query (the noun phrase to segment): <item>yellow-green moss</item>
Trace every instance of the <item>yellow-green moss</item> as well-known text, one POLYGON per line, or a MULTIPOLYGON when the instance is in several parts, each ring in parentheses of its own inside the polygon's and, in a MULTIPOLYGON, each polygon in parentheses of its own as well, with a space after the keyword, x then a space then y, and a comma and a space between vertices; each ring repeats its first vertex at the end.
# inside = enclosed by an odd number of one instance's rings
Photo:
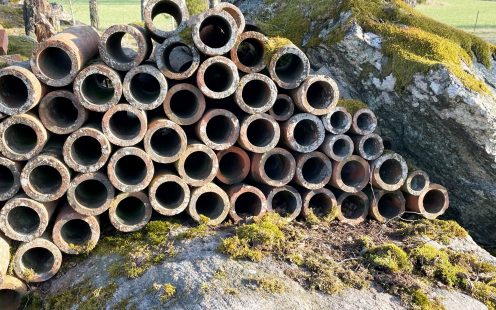
POLYGON ((335 273, 336 263, 331 259, 318 256, 313 256, 306 258, 304 266, 312 272, 312 273, 308 280, 309 282, 310 288, 319 290, 328 294, 335 294, 341 292, 346 286, 341 280, 335 273))
POLYGON ((265 291, 269 293, 276 294, 284 293, 286 290, 286 286, 282 280, 278 278, 269 276, 265 276, 267 277, 262 277, 253 279, 253 281, 257 286, 260 289, 265 291))
POLYGON ((9 48, 8 53, 11 55, 20 54, 24 61, 31 57, 32 52, 37 43, 32 38, 25 36, 18 36, 12 35, 10 36, 9 37, 9 48))
POLYGON ((212 234, 212 230, 208 224, 209 220, 209 218, 205 216, 201 215, 200 218, 200 223, 196 226, 188 229, 184 232, 178 235, 177 239, 188 239, 203 238, 208 236, 212 234))
POLYGON ((432 220, 427 220, 426 219, 413 223, 400 223, 403 227, 400 231, 401 234, 408 237, 413 236, 424 236, 432 240, 445 244, 449 244, 450 240, 456 238, 466 238, 468 235, 467 231, 458 224, 457 222, 453 221, 440 220, 436 219, 432 220))
POLYGON ((186 0, 187 7, 189 12, 190 16, 197 15, 205 11, 209 8, 209 1, 207 0, 186 0))
POLYGON ((412 291, 411 294, 411 304, 413 309, 416 310, 440 310, 445 309, 445 308, 439 300, 432 300, 428 297, 426 293, 419 289, 417 289, 412 291))
POLYGON ((368 107, 365 103, 360 100, 354 99, 340 99, 338 102, 337 106, 346 108, 347 111, 353 116, 357 111, 361 109, 368 108, 368 107))
POLYGON ((159 293, 159 295, 160 301, 164 303, 168 301, 176 296, 176 288, 173 284, 169 283, 162 284, 154 283, 152 286, 153 290, 159 293))
POLYGON ((247 240, 242 240, 237 237, 239 236, 235 236, 224 239, 220 244, 219 249, 220 252, 228 255, 234 259, 248 259, 252 261, 257 262, 261 261, 263 257, 263 253, 259 250, 253 249, 247 240))
POLYGON ((368 249, 364 256, 367 261, 377 268, 391 272, 410 272, 412 269, 412 265, 409 260, 407 253, 396 245, 391 243, 387 243, 382 245, 372 247, 368 249))
POLYGON ((475 298, 482 302, 487 306, 489 310, 495 310, 496 308, 496 288, 490 285, 480 282, 474 282, 473 287, 471 291, 471 295, 475 298))
POLYGON ((272 57, 275 52, 279 49, 285 46, 292 45, 294 44, 289 39, 281 37, 270 37, 266 42, 264 45, 264 63, 269 64, 272 57))
POLYGON ((233 287, 228 287, 224 289, 224 293, 230 295, 237 295, 239 294, 239 290, 233 287))
POLYGON ((15 28, 22 28, 24 27, 23 18, 23 14, 22 7, 16 6, 4 5, 0 5, 0 26, 3 26, 1 27, 6 29, 15 28))

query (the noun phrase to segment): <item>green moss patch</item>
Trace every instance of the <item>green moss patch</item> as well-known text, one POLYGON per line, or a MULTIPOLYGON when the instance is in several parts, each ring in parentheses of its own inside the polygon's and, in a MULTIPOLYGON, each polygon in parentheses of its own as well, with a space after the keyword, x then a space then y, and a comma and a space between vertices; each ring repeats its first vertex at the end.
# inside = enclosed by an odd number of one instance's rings
POLYGON ((22 7, 18 6, 5 5, 1 5, 0 8, 0 24, 3 28, 7 29, 14 28, 20 28, 24 27, 22 7))
POLYGON ((346 108, 347 111, 353 116, 357 111, 361 109, 368 108, 367 104, 366 104, 360 100, 354 99, 340 99, 338 102, 337 106, 346 108))
POLYGON ((409 260, 406 252, 396 245, 391 243, 387 243, 382 245, 369 248, 365 254, 365 259, 370 263, 376 268, 383 269, 392 272, 409 272, 412 270, 412 266, 409 260))
POLYGON ((209 1, 207 0, 186 0, 186 4, 190 15, 193 16, 193 15, 197 15, 205 11, 209 8, 209 1))
POLYGON ((27 36, 20 36, 10 35, 9 38, 9 45, 8 54, 12 55, 19 54, 25 60, 26 60, 31 57, 32 52, 36 46, 37 42, 31 38, 27 36))
POLYGON ((403 236, 408 237, 420 236, 425 237, 443 244, 449 244, 450 240, 457 238, 466 238, 468 235, 467 231, 454 221, 438 220, 439 219, 429 220, 424 219, 414 223, 401 223, 402 227, 399 231, 403 236))
POLYGON ((284 293, 287 289, 286 286, 282 280, 276 277, 270 276, 263 276, 265 277, 261 277, 250 279, 250 282, 256 285, 257 288, 264 291, 269 293, 276 294, 284 293))

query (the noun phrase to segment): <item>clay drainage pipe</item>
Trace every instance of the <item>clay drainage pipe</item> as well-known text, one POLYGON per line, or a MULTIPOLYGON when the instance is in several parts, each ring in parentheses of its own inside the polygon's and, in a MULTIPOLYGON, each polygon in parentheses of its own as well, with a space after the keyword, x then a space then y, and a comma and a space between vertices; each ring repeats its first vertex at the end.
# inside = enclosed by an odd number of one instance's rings
POLYGON ((166 119, 157 119, 150 123, 148 130, 144 138, 144 148, 146 152, 154 162, 165 164, 176 162, 186 149, 187 145, 187 137, 185 132, 178 124, 166 119))
POLYGON ((131 105, 143 110, 153 110, 163 103, 167 93, 168 87, 167 81, 163 74, 155 67, 151 65, 141 65, 130 70, 125 76, 123 84, 123 93, 126 99, 131 105))
POLYGON ((133 193, 122 193, 116 196, 113 201, 109 210, 109 217, 112 224, 118 231, 127 232, 139 231, 147 225, 151 218, 153 210, 147 195, 142 192, 135 192, 133 193))
POLYGON ((209 111, 208 111, 196 125, 196 133, 199 139, 207 146, 214 150, 223 150, 227 149, 235 144, 239 136, 240 126, 237 117, 230 111, 222 109, 214 109, 209 111))
POLYGON ((352 122, 352 117, 350 113, 343 107, 334 107, 325 115, 321 117, 324 127, 327 131, 333 134, 343 134, 347 132, 351 128, 352 122))
POLYGON ((288 221, 292 221, 296 219, 300 214, 302 209, 302 200, 301 196, 298 191, 294 188, 286 185, 287 186, 274 188, 267 192, 267 208, 268 212, 275 212, 288 221))
POLYGON ((200 64, 200 54, 194 45, 185 43, 180 37, 176 36, 167 39, 155 49, 155 58, 158 68, 164 75, 166 77, 173 80, 184 80, 193 76, 200 64))
POLYGON ((19 66, 11 66, 0 70, 0 112, 9 115, 13 115, 25 113, 37 105, 43 96, 44 90, 41 84, 33 73, 27 69, 19 66))
POLYGON ((107 168, 108 177, 114 187, 123 192, 137 192, 146 188, 150 183, 154 174, 154 165, 147 153, 140 149, 135 147, 128 147, 120 149, 113 154, 109 161, 107 168))
POLYGON ((230 185, 240 183, 247 177, 250 171, 250 158, 246 152, 239 147, 233 146, 228 149, 217 152, 217 156, 219 164, 219 168, 216 176, 219 181, 225 184, 230 185))
POLYGON ((384 147, 382 138, 378 135, 374 133, 370 134, 362 135, 352 137, 355 146, 354 149, 355 153, 365 159, 370 161, 374 160, 378 158, 382 155, 384 151, 384 147))
POLYGON ((312 152, 305 154, 298 154, 296 157, 296 170, 294 180, 297 184, 307 189, 312 190, 323 188, 330 181, 332 173, 332 164, 330 159, 324 154, 320 152, 312 152))
POLYGON ((88 113, 86 109, 77 102, 76 98, 72 92, 64 90, 57 90, 49 93, 44 97, 40 103, 38 112, 41 121, 47 130, 53 133, 61 135, 72 133, 84 125, 88 117, 88 113))
POLYGON ((99 215, 107 211, 115 195, 115 191, 107 176, 97 171, 96 173, 80 174, 73 179, 67 193, 67 199, 70 206, 78 213, 83 215, 94 216, 99 215))
POLYGON ((332 191, 326 188, 323 188, 315 190, 307 191, 302 194, 303 204, 302 212, 302 216, 308 219, 311 214, 312 214, 325 221, 330 221, 334 219, 337 214, 337 201, 332 191))
POLYGON ((374 190, 373 192, 369 191, 368 197, 369 195, 370 204, 369 215, 376 220, 380 222, 385 222, 392 219, 401 217, 405 211, 405 199, 401 191, 387 192, 383 190, 374 190))
POLYGON ((238 86, 240 80, 237 68, 231 60, 222 56, 217 56, 205 60, 200 66, 197 73, 197 85, 204 95, 213 99, 221 99, 226 98, 234 94, 238 86))
POLYGON ((264 153, 269 151, 274 148, 278 144, 281 134, 279 125, 270 115, 264 114, 253 114, 245 117, 241 120, 240 135, 238 141, 239 145, 246 150, 255 153, 264 153))
POLYGON ((152 0, 145 4, 143 14, 145 25, 148 31, 150 31, 156 41, 160 42, 167 38, 178 34, 187 26, 187 22, 189 19, 189 12, 185 1, 181 0, 152 0), (159 26, 161 24, 155 24, 156 21, 162 20, 165 18, 169 19, 171 16, 174 21, 172 27, 170 23, 167 28, 159 26))
POLYGON ((334 161, 333 165, 331 181, 332 186, 345 192, 350 193, 356 193, 361 191, 369 183, 370 175, 370 167, 367 161, 360 157, 355 155, 353 155, 339 162, 334 161))
POLYGON ((119 104, 109 109, 104 115, 102 119, 102 131, 110 142, 115 145, 124 147, 128 146, 132 146, 140 142, 144 138, 147 131, 147 127, 148 125, 146 112, 127 104, 119 104))
POLYGON ((339 99, 339 90, 335 81, 331 77, 320 75, 308 76, 298 88, 294 92, 294 97, 295 105, 301 110, 307 113, 320 116, 328 114, 337 104, 339 99))
POLYGON ((414 196, 406 194, 406 202, 407 200, 406 208, 408 211, 412 211, 420 214, 424 217, 428 219, 434 219, 444 214, 446 210, 449 206, 449 200, 448 193, 445 187, 440 185, 431 183, 428 189, 423 192, 418 196, 414 196))
POLYGON ((264 61, 265 47, 268 41, 266 35, 265 37, 262 33, 251 31, 241 33, 230 53, 231 58, 238 68, 241 71, 245 73, 257 73, 265 69, 266 65, 264 61))
POLYGON ((288 44, 280 47, 271 55, 268 67, 269 73, 273 81, 280 87, 284 89, 293 89, 298 87, 306 79, 309 74, 310 68, 310 63, 308 57, 297 47, 288 41, 288 44))
POLYGON ((51 217, 56 207, 56 202, 42 203, 28 198, 24 195, 20 195, 11 199, 5 204, 0 213, 0 227, 1 229, 7 237, 13 240, 24 242, 29 242, 41 236, 45 231, 49 223, 51 217))
POLYGON ((55 244, 45 238, 38 238, 28 243, 24 243, 20 245, 15 254, 13 260, 13 268, 16 275, 23 280, 27 282, 43 282, 53 277, 60 269, 62 261, 62 254, 55 244))
POLYGON ((277 98, 277 88, 274 82, 268 77, 262 74, 256 73, 252 73, 246 75, 241 78, 239 85, 235 93, 234 98, 240 109, 249 114, 264 113, 272 108, 277 98))
POLYGON ((21 164, 13 161, 6 158, 0 157, 0 201, 5 201, 13 197, 19 190, 21 186, 20 182, 21 164))
POLYGON ((162 171, 157 173, 151 183, 148 190, 150 202, 153 209, 159 213, 166 216, 174 216, 184 211, 188 206, 190 199, 190 190, 188 184, 181 178, 169 171, 162 171))
POLYGON ((246 23, 244 15, 241 11, 236 5, 230 3, 224 2, 222 2, 215 5, 215 9, 218 10, 222 10, 226 12, 231 15, 235 21, 238 28, 237 36, 238 34, 238 36, 242 34, 245 28, 246 23))
POLYGON ((244 184, 240 184, 230 187, 227 191, 227 193, 230 198, 230 203, 231 207, 229 213, 230 218, 236 223, 250 219, 259 219, 267 212, 267 202, 264 193, 256 187, 244 184))
POLYGON ((278 187, 286 185, 293 179, 296 169, 296 161, 292 154, 283 148, 275 148, 262 154, 254 154, 251 163, 251 177, 258 182, 274 187, 278 187))
POLYGON ((406 162, 401 155, 394 153, 390 152, 383 155, 371 163, 371 180, 374 187, 388 191, 394 191, 400 189, 403 185, 407 177, 408 172, 408 168, 406 162))
POLYGON ((342 134, 336 134, 338 135, 331 134, 327 134, 322 145, 321 144, 320 150, 330 158, 335 161, 341 161, 352 155, 354 151, 354 144, 352 140, 348 135, 342 134))
POLYGON ((427 189, 429 188, 430 184, 430 179, 426 172, 420 170, 416 170, 409 173, 401 189, 408 194, 418 196, 427 189))
POLYGON ((58 215, 53 228, 52 237, 53 241, 61 251, 67 254, 82 254, 90 252, 97 244, 100 237, 100 226, 98 220, 92 216, 81 215, 68 206, 65 206, 58 215))
POLYGON ((371 110, 367 108, 362 108, 355 112, 353 116, 353 121, 350 130, 350 132, 360 135, 366 135, 374 132, 377 127, 377 118, 371 110))
POLYGON ((282 137, 283 142, 292 150, 303 153, 309 153, 318 149, 324 141, 325 137, 325 130, 321 121, 317 116, 306 113, 301 113, 293 116, 281 125, 282 137))
POLYGON ((283 94, 279 94, 277 97, 275 102, 271 109, 269 110, 269 114, 277 121, 282 122, 287 121, 294 114, 294 110, 295 110, 293 101, 290 96, 283 94))
MULTIPOLYGON (((10 246, 7 238, 5 238, 0 232, 0 286, 5 279, 10 262, 11 258, 10 257, 10 246)), ((2 301, 0 298, 0 302, 2 301)))
POLYGON ((198 16, 198 19, 192 27, 192 37, 195 45, 199 51, 209 56, 214 56, 223 55, 229 52, 233 47, 236 41, 239 29, 234 18, 228 13, 224 11, 215 9, 210 9, 198 16))
POLYGON ((25 284, 20 280, 12 276, 7 275, 4 279, 0 279, 0 309, 9 310, 16 310, 20 308, 23 299, 27 294, 27 288, 25 284))
POLYGON ((205 98, 201 91, 193 85, 185 83, 174 85, 170 90, 169 90, 163 104, 164 111, 168 118, 179 125, 191 125, 199 121, 204 113, 206 106, 205 98))
POLYGON ((214 151, 206 146, 196 141, 189 141, 188 147, 175 164, 177 170, 180 177, 186 181, 190 186, 199 187, 211 182, 215 177, 219 168, 218 160, 214 151))
POLYGON ((209 183, 204 186, 192 190, 191 199, 187 210, 190 216, 197 222, 201 222, 200 216, 202 215, 208 218, 210 225, 217 225, 223 222, 227 216, 231 207, 229 197, 223 189, 213 183, 209 183))
POLYGON ((338 207, 337 212, 337 216, 338 220, 347 224, 353 225, 357 225, 365 221, 366 218, 369 211, 369 200, 367 195, 362 192, 358 192, 356 193, 343 193, 338 197, 337 201, 338 207))

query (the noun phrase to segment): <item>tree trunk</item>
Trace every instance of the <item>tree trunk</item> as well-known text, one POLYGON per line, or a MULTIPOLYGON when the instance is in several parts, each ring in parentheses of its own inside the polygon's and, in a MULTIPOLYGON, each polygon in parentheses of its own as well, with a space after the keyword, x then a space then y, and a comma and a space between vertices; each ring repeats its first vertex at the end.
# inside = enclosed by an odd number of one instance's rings
POLYGON ((99 29, 99 20, 98 13, 97 0, 91 0, 89 1, 90 11, 90 18, 91 26, 97 29, 99 29))
POLYGON ((37 11, 36 4, 36 0, 26 0, 24 1, 23 10, 23 17, 24 21, 25 33, 28 36, 34 36, 35 19, 36 9, 37 11))
POLYGON ((40 42, 50 37, 55 33, 55 29, 50 21, 51 7, 46 0, 25 0, 23 8, 23 14, 25 27, 25 31, 26 35, 31 36, 35 36, 38 42, 40 42))

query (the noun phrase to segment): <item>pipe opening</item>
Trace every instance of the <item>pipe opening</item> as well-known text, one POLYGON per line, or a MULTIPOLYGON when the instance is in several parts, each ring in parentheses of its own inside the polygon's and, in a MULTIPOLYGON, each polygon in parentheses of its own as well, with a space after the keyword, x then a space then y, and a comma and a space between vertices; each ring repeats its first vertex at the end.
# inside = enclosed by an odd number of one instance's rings
POLYGON ((430 213, 435 214, 441 211, 443 208, 445 204, 446 198, 443 192, 439 190, 433 189, 426 193, 423 199, 423 205, 426 212, 430 213))
POLYGON ((234 152, 230 152, 225 154, 220 158, 219 163, 219 170, 222 175, 226 178, 232 180, 240 178, 244 167, 245 163, 242 156, 234 152))
POLYGON ((401 200, 397 194, 393 193, 386 193, 379 199, 378 203, 378 210, 380 215, 386 219, 391 219, 396 217, 400 215, 403 205, 401 200))
POLYGON ((112 114, 109 120, 109 128, 113 135, 119 139, 126 140, 132 140, 140 134, 141 126, 141 121, 137 115, 130 111, 119 111, 113 114, 112 114))
POLYGON ((179 42, 174 42, 166 48, 161 56, 163 64, 164 64, 168 71, 175 73, 182 73, 186 71, 191 68, 194 59, 193 54, 191 48, 183 43, 179 42))
POLYGON ((0 166, 0 194, 3 194, 9 191, 14 185, 15 181, 14 176, 12 172, 8 167, 1 165, 0 166))
POLYGON ((147 173, 147 168, 146 164, 143 159, 138 156, 134 155, 125 155, 116 162, 115 167, 115 174, 120 181, 125 184, 130 185, 137 185, 141 183, 146 177, 147 173))
POLYGON ((264 147, 272 143, 274 139, 276 134, 273 125, 269 120, 265 119, 256 119, 248 125, 247 132, 247 137, 249 142, 253 145, 257 147, 264 147))
POLYGON ((52 252, 45 248, 39 247, 35 247, 26 251, 23 255, 21 259, 23 265, 25 269, 30 269, 34 271, 34 273, 39 275, 45 273, 50 272, 55 262, 55 258, 52 252))
POLYGON ((343 138, 340 138, 335 141, 332 147, 333 153, 338 156, 341 157, 345 157, 351 154, 351 148, 352 146, 348 140, 343 138))
POLYGON ((287 99, 283 97, 279 97, 275 102, 272 108, 272 112, 277 116, 282 117, 289 115, 292 111, 292 102, 287 99))
POLYGON ((86 245, 91 239, 92 233, 90 225, 86 222, 80 219, 73 219, 66 222, 62 227, 60 231, 63 240, 70 245, 78 245, 76 246, 86 245))
POLYGON ((309 207, 317 217, 323 217, 329 215, 330 211, 331 210, 333 205, 333 201, 331 197, 328 195, 324 193, 318 193, 313 196, 312 197, 309 202, 309 207))
POLYGON ((302 175, 305 180, 306 181, 313 184, 318 184, 324 181, 329 175, 329 169, 325 163, 321 158, 317 157, 312 157, 307 160, 303 165, 302 170, 302 175))
POLYGON ((374 136, 372 136, 365 138, 363 145, 363 150, 366 156, 371 157, 375 157, 381 153, 382 149, 382 144, 380 140, 374 136))
POLYGON ((144 203, 139 199, 133 196, 129 196, 120 201, 116 208, 116 215, 119 221, 127 225, 135 225, 141 222, 145 218, 146 212, 146 208, 144 203))
POLYGON ((423 175, 419 174, 417 174, 411 179, 410 186, 413 191, 421 191, 425 188, 426 184, 426 179, 423 175))
POLYGON ((265 49, 263 44, 260 40, 253 38, 247 38, 240 43, 237 50, 237 56, 241 64, 247 67, 254 67, 259 65, 263 60, 265 49))
POLYGON ((64 128, 73 125, 78 120, 79 113, 73 102, 69 99, 65 97, 55 97, 47 102, 46 107, 46 115, 52 124, 53 123, 55 126, 64 128))
POLYGON ((262 202, 259 196, 251 192, 244 192, 238 196, 235 202, 234 208, 237 215, 242 218, 246 218, 251 216, 255 216, 261 213, 262 209, 262 202))
POLYGON ((349 119, 347 115, 348 114, 343 111, 337 111, 333 112, 330 118, 330 123, 332 127, 339 130, 343 130, 347 128, 349 124, 349 119))
POLYGON ((385 161, 384 161, 380 167, 379 168, 379 175, 383 182, 390 185, 394 185, 401 181, 402 179, 402 166, 400 162, 398 160, 394 159, 389 159, 385 161))
POLYGON ((224 202, 221 196, 214 192, 205 192, 199 196, 195 205, 198 215, 203 215, 211 219, 215 219, 221 216, 224 210, 225 206, 224 202))
POLYGON ((183 203, 185 198, 185 194, 183 188, 177 183, 173 181, 168 181, 161 184, 156 190, 155 196, 157 200, 161 207, 173 210, 179 207, 183 203))
POLYGON ((357 219, 361 217, 364 213, 367 206, 364 200, 358 196, 354 195, 349 195, 351 196, 346 197, 341 204, 341 214, 347 219, 357 219))
POLYGON ((191 178, 197 180, 203 180, 209 177, 212 171, 213 167, 213 160, 205 152, 201 151, 195 151, 189 155, 186 159, 184 163, 184 169, 186 174, 191 178))
POLYGON ((326 109, 332 103, 333 99, 333 90, 332 86, 328 83, 321 81, 317 81, 312 83, 308 89, 306 95, 307 100, 310 105, 314 108, 319 109, 326 109))
POLYGON ((29 153, 36 147, 38 140, 37 134, 33 128, 29 126, 24 124, 17 123, 11 125, 5 130, 4 135, 5 142, 8 147, 9 148, 16 153, 23 154, 29 153))
POLYGON ((62 176, 58 170, 51 166, 46 165, 42 165, 34 168, 31 172, 29 176, 29 181, 33 187, 36 191, 42 194, 52 194, 58 191, 62 185, 62 176))
POLYGON ((7 219, 9 225, 15 232, 20 234, 29 235, 35 233, 40 226, 41 220, 39 214, 33 209, 26 206, 21 205, 13 208, 8 214, 7 219))
POLYGON ((168 1, 161 1, 156 4, 153 8, 151 12, 151 17, 153 24, 156 28, 167 32, 175 30, 181 22, 183 17, 180 8, 174 2, 168 1))
POLYGON ((360 162, 352 160, 344 164, 341 170, 341 178, 344 184, 351 187, 355 187, 360 185, 364 180, 367 176, 365 168, 360 162))
POLYGON ((0 100, 5 107, 12 108, 18 108, 22 106, 27 102, 28 98, 28 89, 26 85, 23 80, 15 76, 11 75, 5 75, 0 77, 0 100))
POLYGON ((194 116, 198 111, 200 107, 199 101, 196 95, 191 91, 187 89, 182 89, 173 94, 170 100, 170 111, 180 118, 190 118, 194 116))
POLYGON ((242 96, 244 103, 250 107, 255 108, 261 108, 269 102, 271 95, 271 89, 268 84, 264 81, 260 80, 251 80, 244 85, 242 92, 242 96))
POLYGON ((302 59, 298 55, 291 53, 286 53, 277 60, 275 68, 275 72, 278 78, 282 81, 286 83, 292 83, 300 79, 304 72, 304 63, 302 59))
POLYGON ((307 119, 303 119, 296 124, 294 128, 294 132, 293 133, 295 141, 299 144, 303 146, 309 146, 313 144, 318 141, 319 135, 318 126, 314 121, 307 119))
POLYGON ((56 47, 48 47, 43 50, 38 56, 38 66, 42 74, 46 76, 51 79, 61 79, 67 76, 71 73, 72 65, 72 61, 70 57, 67 52, 60 48, 56 47))
POLYGON ((204 77, 204 81, 206 86, 211 90, 215 92, 222 92, 228 90, 231 86, 234 80, 233 72, 232 72, 230 67, 222 63, 218 62, 212 64, 205 70, 204 77))
POLYGON ((96 164, 100 159, 102 155, 102 146, 98 140, 91 136, 81 136, 74 141, 71 147, 71 157, 77 164, 85 166, 90 166, 96 164))
POLYGON ((283 180, 288 177, 291 172, 291 166, 292 162, 288 157, 281 154, 273 154, 268 157, 264 164, 264 169, 265 173, 270 179, 279 181, 283 180))
POLYGON ((224 46, 228 43, 232 36, 232 30, 231 26, 227 20, 220 16, 209 16, 203 20, 200 26, 199 36, 202 42, 209 47, 214 48, 220 48, 224 46))
POLYGON ((281 190, 274 195, 272 199, 272 210, 277 213, 283 217, 289 216, 290 215, 297 210, 298 206, 298 202, 296 197, 292 192, 285 190, 281 190))
POLYGON ((81 93, 90 103, 98 105, 103 105, 108 103, 114 96, 115 89, 111 79, 102 74, 96 73, 88 76, 83 80, 81 87, 81 93))
POLYGON ((150 145, 154 152, 160 156, 167 157, 171 157, 177 155, 181 148, 181 138, 177 131, 173 129, 169 128, 160 128, 151 135, 150 141, 150 145))
POLYGON ((0 292, 0 309, 12 309, 13 305, 19 305, 21 304, 22 296, 16 290, 12 289, 1 289, 0 292))
POLYGON ((106 49, 110 56, 115 60, 121 63, 129 63, 134 61, 138 55, 138 42, 135 37, 125 32, 116 32, 110 35, 109 34, 106 44, 106 49))
POLYGON ((228 142, 231 135, 235 130, 235 126, 234 125, 229 118, 223 115, 216 115, 209 120, 206 126, 206 134, 209 140, 215 143, 224 143, 228 142))
POLYGON ((103 205, 104 205, 107 200, 108 192, 107 188, 101 181, 94 179, 90 179, 82 182, 75 188, 75 198, 79 204, 87 208, 98 208, 103 205))
POLYGON ((360 130, 364 131, 368 131, 373 128, 374 124, 375 124, 374 119, 371 114, 367 112, 362 112, 357 118, 357 126, 360 130))
POLYGON ((152 103, 158 99, 160 95, 161 90, 161 86, 159 82, 156 77, 151 74, 147 73, 138 73, 131 78, 129 86, 130 91, 135 99, 141 103, 148 104, 152 103))

